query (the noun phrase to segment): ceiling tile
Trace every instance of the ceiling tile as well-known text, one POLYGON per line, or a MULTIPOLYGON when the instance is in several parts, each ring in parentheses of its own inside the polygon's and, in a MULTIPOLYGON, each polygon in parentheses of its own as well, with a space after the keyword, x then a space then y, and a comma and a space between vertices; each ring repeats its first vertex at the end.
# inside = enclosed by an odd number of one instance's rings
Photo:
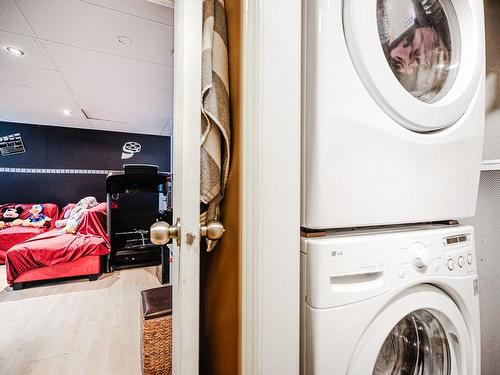
POLYGON ((0 84, 0 116, 5 117, 12 121, 35 124, 48 125, 55 125, 77 127, 88 127, 89 124, 81 112, 72 95, 67 93, 40 90, 26 87, 12 86, 0 84), (64 116, 61 111, 66 108, 72 112, 72 116, 64 116))
POLYGON ((109 121, 90 120, 93 129, 97 130, 112 131, 124 132, 131 133, 140 134, 159 135, 157 128, 150 126, 131 123, 124 123, 109 121))
POLYGON ((134 115, 117 112, 112 112, 106 109, 106 111, 92 110, 87 110, 85 111, 91 122, 93 121, 114 122, 123 124, 123 126, 135 127, 137 132, 140 132, 142 128, 142 130, 150 130, 155 132, 160 133, 162 126, 167 120, 166 118, 158 118, 134 115))
POLYGON ((173 119, 171 118, 169 118, 167 122, 161 131, 160 134, 163 135, 171 136, 173 133, 173 119))
POLYGON ((33 38, 11 33, 0 31, 0 62, 7 63, 25 65, 47 69, 55 70, 56 68, 39 42, 33 38), (16 56, 11 54, 4 49, 8 46, 12 46, 21 49, 25 54, 22 56, 16 56))
POLYGON ((48 40, 135 59, 165 65, 173 66, 173 27, 132 16, 77 0, 17 0, 18 5, 38 37, 44 40, 48 40), (118 35, 130 37, 131 43, 127 45, 120 44, 117 39, 118 35))
POLYGON ((172 26, 174 25, 174 9, 142 0, 83 0, 81 1, 112 9, 131 15, 172 26))
POLYGON ((131 59, 83 49, 51 42, 41 42, 57 66, 62 72, 77 74, 109 81, 113 81, 173 91, 173 67, 143 62, 131 59))
POLYGON ((113 112, 106 108, 105 110, 93 110, 89 109, 85 111, 90 121, 114 122, 124 124, 121 126, 133 126, 138 128, 138 130, 143 129, 149 129, 159 133, 160 133, 169 119, 165 117, 143 116, 135 114, 127 114, 119 112, 113 112))
POLYGON ((36 67, 32 67, 24 65, 3 63, 0 62, 0 83, 17 86, 23 86, 43 90, 66 92, 70 92, 65 82, 60 73, 52 70, 42 69, 36 67))
POLYGON ((171 117, 173 109, 173 99, 171 91, 147 88, 142 86, 129 85, 121 83, 109 82, 96 79, 90 79, 84 76, 64 73, 65 80, 68 84, 74 94, 76 99, 83 109, 87 110, 117 112, 125 115, 163 117, 171 117))
POLYGON ((74 127, 157 135, 171 133, 173 104, 173 9, 164 7, 142 0, 16 0, 0 0, 0 120, 45 125, 74 127), (3 50, 4 46, 16 46, 25 52, 25 56, 14 56, 3 50), (118 44, 117 35, 127 35, 131 40, 131 45, 118 44), (83 107, 88 115, 97 119, 89 121, 81 111, 83 107), (63 109, 69 109, 73 115, 67 117, 62 114, 63 109), (29 19, 35 35, 30 37, 32 30, 23 17, 29 19))
POLYGON ((24 35, 29 36, 34 36, 29 25, 26 21, 22 14, 17 7, 13 0, 0 0, 0 30, 24 35))

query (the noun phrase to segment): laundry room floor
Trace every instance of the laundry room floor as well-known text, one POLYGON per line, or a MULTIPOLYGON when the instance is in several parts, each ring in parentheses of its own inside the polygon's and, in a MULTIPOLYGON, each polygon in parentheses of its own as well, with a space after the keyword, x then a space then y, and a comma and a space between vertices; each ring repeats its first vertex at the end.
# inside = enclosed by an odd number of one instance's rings
POLYGON ((0 373, 12 375, 34 374, 39 375, 73 374, 111 375, 118 374, 140 374, 140 291, 161 285, 155 275, 154 267, 118 271, 112 274, 104 274, 96 282, 90 282, 86 279, 48 283, 14 292, 6 283, 5 266, 1 265, 0 273, 0 373))

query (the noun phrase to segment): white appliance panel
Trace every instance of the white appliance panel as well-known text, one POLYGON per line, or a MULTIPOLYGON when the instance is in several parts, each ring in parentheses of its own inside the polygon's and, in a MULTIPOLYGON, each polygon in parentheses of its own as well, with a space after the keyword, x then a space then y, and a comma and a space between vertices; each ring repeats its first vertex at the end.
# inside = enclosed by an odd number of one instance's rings
POLYGON ((357 0, 334 2, 326 0, 312 0, 305 3, 304 30, 303 151, 302 226, 311 229, 339 228, 439 221, 473 216, 475 210, 482 152, 484 125, 484 31, 482 4, 461 0, 441 0, 442 4, 450 4, 455 11, 458 25, 449 29, 461 34, 455 38, 460 41, 457 74, 443 96, 434 102, 426 102, 411 95, 396 78, 385 57, 377 28, 376 0, 370 0, 371 6, 357 0), (362 26, 363 17, 372 16, 370 24, 362 26), (349 7, 348 22, 344 7, 349 7), (372 35, 368 38, 357 40, 363 35, 372 35))
POLYGON ((405 227, 392 230, 386 229, 359 231, 332 231, 322 238, 303 239, 301 259, 301 370, 303 375, 330 375, 372 373, 375 366, 385 366, 380 357, 380 352, 392 329, 399 329, 406 319, 424 316, 426 322, 435 321, 433 327, 421 327, 430 330, 439 331, 443 341, 442 349, 448 351, 449 357, 443 369, 450 368, 453 375, 465 374, 480 375, 480 346, 479 303, 473 228, 468 226, 448 226, 431 225, 405 227))

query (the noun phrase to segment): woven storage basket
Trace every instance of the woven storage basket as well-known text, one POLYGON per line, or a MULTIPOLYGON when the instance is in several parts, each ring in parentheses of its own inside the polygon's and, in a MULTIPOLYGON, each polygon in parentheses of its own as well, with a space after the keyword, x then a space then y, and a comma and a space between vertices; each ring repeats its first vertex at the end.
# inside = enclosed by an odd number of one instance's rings
POLYGON ((142 322, 141 327, 141 343, 142 373, 146 375, 172 375, 172 309, 171 286, 152 289, 140 292, 142 296, 141 311, 142 322))

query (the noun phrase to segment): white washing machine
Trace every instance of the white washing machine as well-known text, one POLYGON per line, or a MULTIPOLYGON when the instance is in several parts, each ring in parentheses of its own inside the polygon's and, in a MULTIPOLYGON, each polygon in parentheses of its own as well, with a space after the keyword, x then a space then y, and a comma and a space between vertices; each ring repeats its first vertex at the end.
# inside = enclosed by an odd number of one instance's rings
POLYGON ((429 375, 480 375, 480 331, 479 302, 473 228, 468 226, 430 226, 419 228, 405 228, 388 232, 383 230, 345 234, 338 233, 323 238, 303 239, 301 258, 302 283, 301 330, 301 375, 398 375, 410 374, 429 375))
POLYGON ((468 217, 474 215, 481 161, 485 110, 484 87, 485 64, 483 2, 476 0, 308 0, 303 2, 304 14, 303 109, 303 172, 302 227, 314 229, 354 227, 426 222, 468 217))

